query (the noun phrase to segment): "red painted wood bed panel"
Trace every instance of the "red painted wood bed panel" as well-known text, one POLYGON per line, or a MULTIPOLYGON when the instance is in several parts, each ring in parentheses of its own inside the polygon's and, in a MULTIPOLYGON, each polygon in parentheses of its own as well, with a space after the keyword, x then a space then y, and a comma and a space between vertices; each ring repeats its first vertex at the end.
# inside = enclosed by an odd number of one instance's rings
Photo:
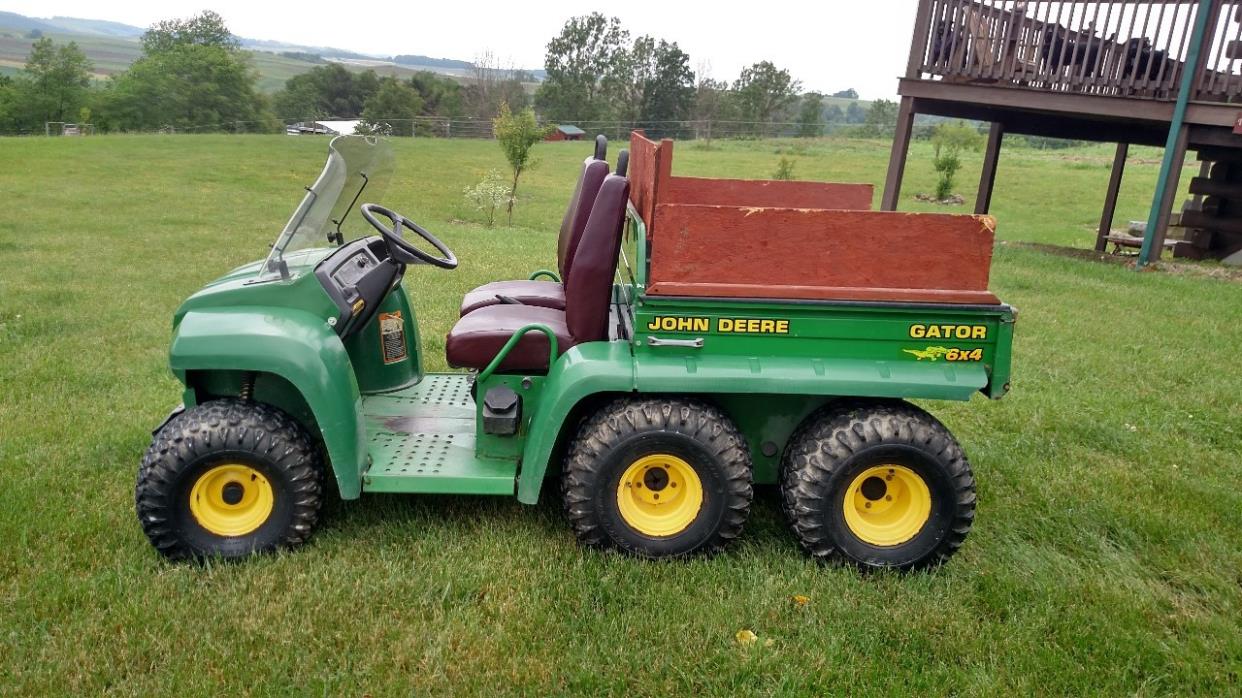
POLYGON ((851 300, 996 304, 1000 301, 988 289, 995 225, 992 217, 954 214, 878 212, 869 210, 873 194, 871 185, 672 177, 672 141, 652 142, 636 131, 631 137, 631 199, 647 227, 650 263, 646 293, 656 295, 807 300, 851 300))

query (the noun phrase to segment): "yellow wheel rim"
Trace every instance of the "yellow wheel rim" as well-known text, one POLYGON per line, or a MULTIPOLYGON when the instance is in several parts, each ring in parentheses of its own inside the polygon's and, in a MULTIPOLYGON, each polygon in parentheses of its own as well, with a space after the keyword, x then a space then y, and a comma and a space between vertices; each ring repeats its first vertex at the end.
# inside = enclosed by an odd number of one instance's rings
POLYGON ((620 513, 625 523, 641 534, 653 537, 665 537, 675 535, 687 529, 698 515, 704 500, 702 484, 698 474, 684 459, 668 454, 652 454, 635 460, 623 473, 618 484, 617 501, 620 513))
POLYGON ((232 537, 246 535, 258 529, 270 517, 274 503, 273 488, 263 475, 251 467, 239 464, 222 464, 214 467, 203 473, 195 482, 190 493, 190 510, 197 522, 206 530, 216 535, 232 537))
POLYGON ((929 489, 923 478, 908 468, 898 465, 883 465, 870 468, 858 475, 850 484, 845 493, 843 505, 846 524, 854 535, 869 544, 882 547, 899 545, 915 537, 923 528, 930 516, 932 502, 929 489))

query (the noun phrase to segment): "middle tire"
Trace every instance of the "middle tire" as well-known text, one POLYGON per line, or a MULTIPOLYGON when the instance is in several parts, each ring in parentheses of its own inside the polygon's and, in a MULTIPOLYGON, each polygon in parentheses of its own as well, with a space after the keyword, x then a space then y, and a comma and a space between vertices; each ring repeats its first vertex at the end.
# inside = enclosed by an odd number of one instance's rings
POLYGON ((685 399, 620 399, 605 405, 583 423, 569 450, 563 467, 562 492, 565 511, 580 542, 593 547, 614 547, 642 557, 657 558, 716 552, 741 534, 753 498, 751 457, 747 445, 735 425, 722 411, 707 403, 685 399))

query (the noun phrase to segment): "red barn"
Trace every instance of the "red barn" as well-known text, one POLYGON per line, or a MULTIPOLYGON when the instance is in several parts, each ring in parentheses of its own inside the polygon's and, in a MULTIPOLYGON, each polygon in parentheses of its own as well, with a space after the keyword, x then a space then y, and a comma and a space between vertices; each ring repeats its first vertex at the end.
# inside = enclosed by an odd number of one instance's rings
POLYGON ((582 140, 585 134, 584 130, 574 125, 569 125, 563 124, 557 126, 546 138, 547 141, 575 141, 582 140))

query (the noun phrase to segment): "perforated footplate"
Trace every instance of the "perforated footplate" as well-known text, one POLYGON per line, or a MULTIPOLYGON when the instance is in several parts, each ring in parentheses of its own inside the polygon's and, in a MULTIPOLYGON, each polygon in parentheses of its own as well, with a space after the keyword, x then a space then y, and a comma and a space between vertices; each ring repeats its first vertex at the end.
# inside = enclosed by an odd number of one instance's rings
POLYGON ((431 374, 417 385, 399 392, 363 397, 363 412, 366 418, 371 464, 364 477, 364 490, 376 492, 496 494, 513 494, 516 462, 502 460, 477 458, 475 454, 475 404, 470 395, 470 377, 465 374, 431 374))
POLYGON ((375 435, 373 442, 377 449, 391 452, 391 458, 378 469, 373 467, 370 472, 374 474, 380 472, 389 474, 406 473, 418 474, 425 473, 436 474, 440 473, 451 456, 450 451, 454 446, 455 434, 417 433, 410 434, 387 432, 380 432, 375 435))

